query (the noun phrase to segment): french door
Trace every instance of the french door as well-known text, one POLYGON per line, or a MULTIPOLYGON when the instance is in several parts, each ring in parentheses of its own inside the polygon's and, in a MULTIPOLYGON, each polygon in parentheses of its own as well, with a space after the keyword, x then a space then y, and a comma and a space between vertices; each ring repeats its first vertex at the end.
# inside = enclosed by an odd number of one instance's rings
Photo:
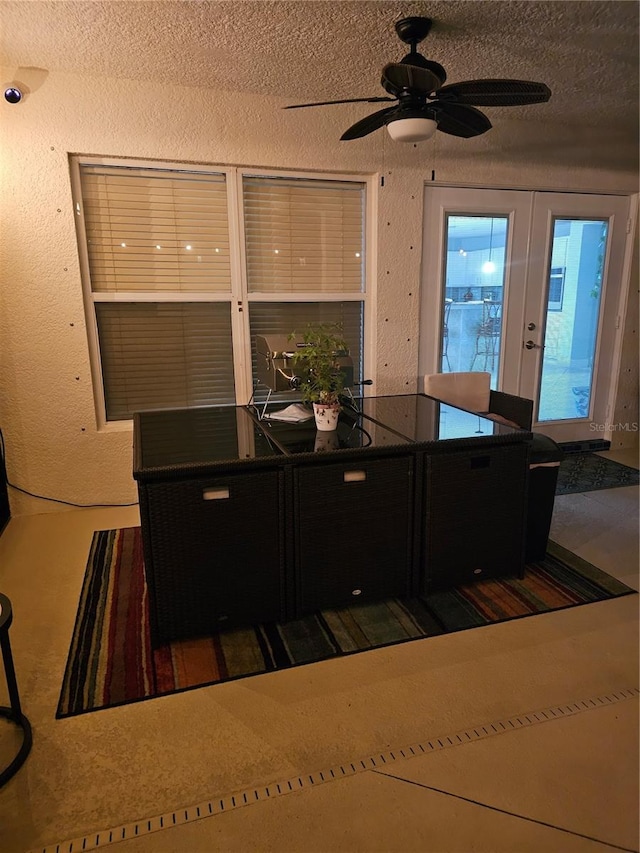
MULTIPOLYGON (((629 237, 630 199, 622 196, 426 187, 419 373, 466 371, 489 371, 493 388, 534 399, 534 427, 562 442, 594 438, 593 424, 606 424, 617 380, 617 354, 621 301, 625 293, 625 253, 629 237)), ((596 437, 603 438, 601 426, 596 437)))

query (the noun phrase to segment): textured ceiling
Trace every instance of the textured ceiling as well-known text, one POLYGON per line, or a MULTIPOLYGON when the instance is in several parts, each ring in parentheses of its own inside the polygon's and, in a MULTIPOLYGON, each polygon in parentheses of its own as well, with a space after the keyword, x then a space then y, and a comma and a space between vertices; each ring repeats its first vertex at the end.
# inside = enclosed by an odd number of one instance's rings
MULTIPOLYGON (((546 82, 554 94, 548 104, 508 109, 509 119, 589 125, 637 139, 638 105, 638 4, 632 0, 533 2, 478 0, 435 2, 298 2, 262 0, 258 2, 134 2, 102 2, 15 2, 0 2, 2 33, 0 64, 16 71, 30 68, 217 88, 278 97, 283 103, 385 95, 379 83, 382 65, 399 60, 409 49, 397 39, 393 25, 398 18, 419 14, 433 18, 435 25, 419 51, 446 67, 449 83, 480 77, 512 77, 546 82)), ((501 110, 485 108, 490 118, 497 119, 501 110)), ((345 110, 353 107, 333 106, 318 109, 345 110)))

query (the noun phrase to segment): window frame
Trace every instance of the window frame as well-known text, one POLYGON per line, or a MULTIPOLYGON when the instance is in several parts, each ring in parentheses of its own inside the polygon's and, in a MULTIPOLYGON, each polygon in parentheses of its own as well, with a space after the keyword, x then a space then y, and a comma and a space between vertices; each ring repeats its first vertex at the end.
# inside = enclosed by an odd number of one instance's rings
POLYGON ((564 290, 565 286, 566 266, 559 266, 557 267, 551 267, 549 273, 548 289, 547 310, 554 312, 560 312, 563 310, 564 290), (552 299, 552 279, 558 280, 559 284, 559 299, 552 299))
MULTIPOLYGON (((72 154, 69 158, 72 195, 75 219, 97 431, 118 432, 132 429, 132 419, 107 421, 101 355, 95 304, 101 302, 224 302, 230 304, 236 405, 244 405, 250 401, 253 389, 249 308, 250 302, 338 302, 355 301, 363 303, 363 377, 376 381, 376 327, 377 238, 376 215, 378 203, 378 181, 373 173, 335 173, 275 168, 253 168, 238 166, 105 157, 72 154), (225 176, 229 230, 231 287, 229 291, 194 292, 190 291, 102 292, 92 290, 87 239, 82 201, 81 165, 115 166, 134 168, 208 172, 225 176), (319 292, 315 291, 249 292, 247 279, 246 248, 243 209, 243 177, 294 179, 359 183, 364 185, 364 271, 362 291, 357 292, 319 292)), ((371 395, 371 388, 363 385, 363 394, 371 395)))

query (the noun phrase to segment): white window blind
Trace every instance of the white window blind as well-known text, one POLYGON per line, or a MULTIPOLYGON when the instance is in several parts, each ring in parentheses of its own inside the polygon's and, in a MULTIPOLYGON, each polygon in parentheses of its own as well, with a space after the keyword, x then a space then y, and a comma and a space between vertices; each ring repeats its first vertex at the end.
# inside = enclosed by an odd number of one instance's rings
POLYGON ((225 302, 197 303, 157 303, 101 302, 96 307, 107 420, 130 419, 135 411, 155 409, 191 407, 235 402, 231 331, 230 304, 225 302))
POLYGON ((252 292, 325 292, 356 293, 364 290, 364 209, 365 185, 360 183, 269 177, 244 176, 243 181, 243 199, 248 290, 252 292))
POLYGON ((227 197, 225 176, 220 174, 82 164, 80 168, 85 226, 92 291, 97 292, 186 291, 231 291, 227 197))

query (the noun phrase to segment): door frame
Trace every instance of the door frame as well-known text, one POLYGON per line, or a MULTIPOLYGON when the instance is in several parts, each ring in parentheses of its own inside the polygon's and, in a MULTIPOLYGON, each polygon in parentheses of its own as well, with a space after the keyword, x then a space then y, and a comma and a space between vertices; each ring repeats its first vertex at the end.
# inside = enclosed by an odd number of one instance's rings
MULTIPOLYGON (((627 301, 630 278, 624 281, 625 260, 631 243, 631 201, 629 196, 576 193, 536 193, 533 200, 531 231, 531 244, 545 247, 544 255, 533 256, 527 266, 527 279, 524 323, 535 322, 538 328, 527 335, 541 345, 545 344, 547 314, 546 305, 548 273, 553 239, 553 223, 557 218, 606 220, 608 224, 606 252, 603 264, 602 283, 592 374, 590 407, 586 416, 556 421, 534 421, 534 428, 538 428, 558 441, 586 440, 590 438, 602 438, 602 430, 594 430, 593 426, 606 426, 617 389, 620 366, 619 357, 614 369, 614 353, 621 344, 624 327, 624 317, 620 312, 621 301, 627 301)), ((527 350, 523 348, 520 375, 520 392, 522 396, 533 396, 537 404, 542 370, 542 349, 527 350)))
MULTIPOLYGON (((598 352, 603 354, 607 365, 597 360, 593 372, 600 371, 601 381, 606 368, 607 393, 600 392, 597 410, 591 410, 594 421, 582 418, 565 422, 541 422, 540 428, 562 442, 590 438, 611 438, 610 420, 614 411, 621 361, 625 314, 629 291, 638 209, 638 194, 563 192, 548 190, 496 189, 458 185, 425 183, 418 371, 420 384, 423 375, 440 371, 441 335, 444 301, 444 276, 445 214, 489 216, 496 214, 509 217, 509 230, 505 258, 503 339, 498 378, 498 389, 528 397, 538 397, 537 379, 543 359, 537 358, 536 384, 532 386, 531 371, 524 368, 524 350, 526 314, 531 312, 530 300, 533 289, 532 275, 538 275, 537 296, 541 311, 546 293, 540 282, 540 269, 546 275, 552 235, 547 233, 536 263, 513 264, 514 257, 531 258, 536 202, 566 201, 566 208, 578 219, 574 203, 584 200, 622 200, 627 202, 626 221, 621 242, 616 247, 617 257, 612 271, 610 241, 620 233, 619 223, 616 231, 610 226, 600 318, 611 318, 601 326, 606 336, 598 335, 598 352), (471 194, 476 195, 481 202, 470 204, 471 194), (592 422, 600 425, 596 436, 593 431, 592 422), (600 421, 607 427, 603 432, 600 421)), ((584 212, 585 218, 596 215, 591 209, 584 212)), ((554 209, 553 216, 563 216, 562 212, 554 209)))
MULTIPOLYGON (((529 191, 475 188, 471 187, 436 186, 425 184, 421 303, 420 312, 419 376, 439 372, 441 343, 440 332, 443 320, 443 286, 444 276, 445 214, 489 216, 508 216, 508 237, 505 249, 505 274, 503 290, 503 327, 516 323, 521 329, 524 315, 525 270, 511 264, 513 255, 527 255, 530 224, 531 204, 529 191), (471 208, 468 202, 468 192, 481 192, 483 196, 481 203, 471 208), (431 205, 427 199, 427 191, 437 206, 437 215, 428 215, 431 205), (515 229, 516 218, 526 217, 527 229, 515 229), (441 247, 438 252, 429 253, 431 246, 441 247)), ((519 373, 522 354, 520 345, 508 341, 504 334, 498 374, 498 389, 513 394, 519 394, 519 373)))

